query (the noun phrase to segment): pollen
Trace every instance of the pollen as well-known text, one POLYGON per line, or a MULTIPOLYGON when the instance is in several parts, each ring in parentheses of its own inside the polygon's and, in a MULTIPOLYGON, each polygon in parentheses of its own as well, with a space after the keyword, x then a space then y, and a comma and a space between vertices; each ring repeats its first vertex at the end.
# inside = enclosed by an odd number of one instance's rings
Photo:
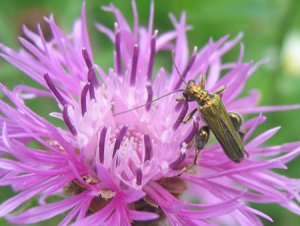
POLYGON ((53 147, 57 148, 61 151, 63 152, 66 150, 63 148, 64 147, 60 145, 59 142, 58 142, 55 140, 51 139, 47 139, 46 142, 48 143, 53 147))
POLYGON ((114 197, 115 196, 115 192, 114 192, 111 190, 101 190, 99 193, 103 199, 108 200, 114 197))

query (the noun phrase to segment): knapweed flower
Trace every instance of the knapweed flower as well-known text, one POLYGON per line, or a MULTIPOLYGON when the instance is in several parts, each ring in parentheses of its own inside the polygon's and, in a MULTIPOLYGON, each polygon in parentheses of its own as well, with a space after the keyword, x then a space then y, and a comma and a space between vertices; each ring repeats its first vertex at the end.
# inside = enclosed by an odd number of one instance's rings
POLYGON ((121 12, 112 5, 102 8, 116 15, 116 22, 112 30, 97 23, 97 28, 108 36, 114 45, 114 66, 108 70, 100 67, 94 61, 86 24, 85 5, 83 5, 81 18, 75 22, 72 33, 67 35, 57 26, 52 15, 46 20, 51 28, 53 39, 46 41, 39 26, 39 32, 35 33, 24 27, 27 39, 19 38, 24 48, 17 52, 1 44, 1 56, 29 76, 39 84, 39 88, 19 85, 10 91, 2 84, 0 88, 10 103, 0 102, 1 147, 0 170, 0 186, 10 186, 17 194, 0 205, 0 216, 15 224, 30 224, 49 219, 57 215, 66 214, 60 225, 151 225, 212 225, 216 224, 239 225, 261 225, 259 216, 271 220, 269 216, 249 206, 248 203, 275 203, 300 215, 299 179, 291 179, 271 171, 275 168, 286 168, 285 164, 300 154, 300 141, 276 146, 261 146, 264 142, 272 137, 280 128, 274 128, 252 138, 253 131, 266 119, 261 114, 243 123, 246 132, 243 142, 248 154, 241 163, 235 163, 226 156, 219 143, 208 145, 201 151, 197 164, 193 165, 195 154, 193 138, 204 122, 199 115, 184 125, 182 121, 189 108, 193 109, 197 104, 177 103, 176 98, 181 94, 176 91, 185 87, 175 68, 169 73, 162 67, 156 72, 153 68, 156 56, 160 51, 169 51, 183 78, 199 80, 199 74, 207 74, 206 89, 211 92, 226 84, 222 99, 227 110, 243 114, 298 108, 300 106, 258 107, 258 91, 252 90, 246 97, 238 98, 249 76, 256 70, 260 63, 243 62, 244 46, 240 44, 240 53, 236 62, 222 62, 222 56, 240 42, 241 34, 231 40, 226 36, 216 41, 212 39, 204 47, 189 54, 186 33, 189 28, 185 23, 186 16, 183 12, 179 22, 171 15, 174 30, 159 34, 153 27, 154 4, 151 2, 149 24, 147 28, 139 27, 136 5, 133 0, 134 27, 130 27, 121 12), (49 114, 56 119, 56 124, 51 123, 27 107, 28 99, 56 100, 59 107, 49 114), (35 207, 24 208, 23 204, 34 198, 38 199, 35 207), (53 201, 52 196, 58 197, 53 201))

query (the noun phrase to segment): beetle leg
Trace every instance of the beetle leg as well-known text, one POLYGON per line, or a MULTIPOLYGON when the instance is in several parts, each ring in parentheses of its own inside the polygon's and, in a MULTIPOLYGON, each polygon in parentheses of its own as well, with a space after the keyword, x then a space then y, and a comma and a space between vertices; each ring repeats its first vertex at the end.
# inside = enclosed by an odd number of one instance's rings
POLYGON ((209 139, 210 130, 208 126, 204 126, 200 128, 195 137, 195 141, 196 151, 194 159, 194 166, 197 162, 197 161, 200 151, 204 148, 207 143, 209 139))
POLYGON ((179 102, 186 101, 186 98, 182 96, 181 97, 177 97, 176 100, 177 101, 179 102))
POLYGON ((245 130, 241 127, 243 122, 242 116, 234 112, 230 112, 228 113, 231 120, 233 124, 235 129, 238 133, 241 139, 242 141, 245 135, 245 130))
POLYGON ((188 114, 183 120, 182 122, 185 124, 187 122, 191 119, 196 112, 197 110, 197 108, 196 108, 188 114))
POLYGON ((214 94, 221 95, 224 91, 226 88, 227 87, 223 85, 221 86, 216 90, 212 93, 214 94))
POLYGON ((203 74, 202 73, 200 81, 200 85, 201 89, 205 89, 206 83, 206 76, 207 75, 203 74))
MULTIPOLYGON (((238 133, 238 134, 240 138, 242 142, 244 138, 246 132, 244 128, 241 127, 242 123, 243 123, 243 119, 242 116, 237 113, 231 112, 228 113, 231 120, 234 126, 234 127, 238 133)), ((246 157, 249 157, 249 153, 245 150, 244 150, 246 155, 248 156, 246 157)))
POLYGON ((239 135, 242 141, 243 141, 244 137, 246 132, 244 128, 241 127, 238 132, 239 135))
POLYGON ((241 116, 242 115, 237 114, 239 113, 232 112, 228 112, 228 114, 233 124, 236 131, 239 131, 243 122, 243 120, 241 116))

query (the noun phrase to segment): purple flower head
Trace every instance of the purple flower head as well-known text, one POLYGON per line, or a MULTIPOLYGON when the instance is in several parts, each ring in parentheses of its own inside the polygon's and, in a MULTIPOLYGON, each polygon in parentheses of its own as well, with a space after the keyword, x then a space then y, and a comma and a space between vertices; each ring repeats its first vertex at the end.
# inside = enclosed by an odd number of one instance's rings
POLYGON ((201 49, 194 48, 193 52, 189 53, 186 34, 190 27, 186 25, 186 14, 182 14, 179 20, 171 15, 174 30, 163 33, 153 29, 154 6, 151 2, 149 24, 147 28, 139 26, 136 2, 132 0, 134 24, 132 29, 120 11, 112 5, 102 8, 115 15, 116 21, 112 29, 97 23, 96 28, 109 37, 115 47, 113 68, 103 69, 94 62, 86 24, 85 3, 82 8, 81 18, 75 22, 72 32, 68 36, 56 24, 52 15, 46 19, 54 38, 46 42, 40 28, 36 34, 24 27, 25 38, 19 38, 24 48, 17 52, 3 45, 0 46, 2 57, 36 81, 41 88, 18 85, 11 91, 1 84, 0 88, 9 100, 10 104, 0 101, 1 154, 0 163, 0 186, 10 186, 17 194, 0 205, 0 217, 4 216, 14 224, 30 224, 49 219, 60 214, 67 213, 60 225, 67 225, 72 222, 76 225, 140 225, 144 224, 191 225, 211 225, 225 223, 229 225, 261 225, 259 217, 272 220, 269 216, 249 206, 248 203, 276 203, 295 213, 300 214, 299 180, 285 177, 272 171, 275 167, 286 169, 285 165, 300 153, 300 141, 276 146, 261 146, 264 142, 270 139, 280 128, 273 128, 253 138, 254 131, 266 119, 261 112, 295 109, 300 106, 257 106, 259 92, 253 89, 247 96, 239 97, 248 79, 262 63, 243 62, 244 46, 240 43, 240 53, 236 62, 223 62, 222 56, 240 42, 241 34, 231 40, 226 36, 216 41, 212 39, 201 49), (183 125, 182 121, 189 111, 197 107, 198 103, 176 102, 185 85, 178 73, 186 80, 200 81, 200 74, 207 74, 206 89, 210 94, 222 86, 227 86, 222 95, 222 100, 228 112, 243 114, 260 113, 259 115, 242 123, 246 133, 242 143, 248 154, 241 163, 235 163, 228 158, 218 142, 206 146, 201 152, 196 166, 194 163, 195 153, 194 136, 206 122, 196 113, 190 122, 183 125), (55 100, 58 105, 57 112, 49 112, 60 126, 54 125, 27 107, 27 99, 43 98, 55 100), (170 52, 174 60, 172 71, 168 72, 164 68, 154 69, 156 55, 162 51, 170 52), (38 206, 20 211, 19 206, 36 196, 38 199, 38 206), (49 202, 51 196, 59 196, 61 201, 49 202))

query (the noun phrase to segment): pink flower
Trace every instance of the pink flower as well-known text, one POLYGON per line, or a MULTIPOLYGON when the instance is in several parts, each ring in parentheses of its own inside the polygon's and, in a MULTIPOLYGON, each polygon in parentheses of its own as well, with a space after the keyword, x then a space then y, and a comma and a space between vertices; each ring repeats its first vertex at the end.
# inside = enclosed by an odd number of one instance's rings
POLYGON ((18 194, 1 204, 0 214, 15 224, 30 224, 49 219, 57 215, 68 212, 61 225, 69 225, 72 221, 76 225, 137 225, 143 221, 147 223, 179 225, 212 225, 225 222, 229 225, 261 225, 259 217, 272 220, 268 215, 248 206, 248 203, 275 203, 300 215, 299 179, 291 179, 271 171, 275 168, 286 168, 285 164, 300 154, 300 142, 262 148, 263 143, 274 135, 280 128, 274 128, 253 138, 252 134, 265 119, 261 114, 243 123, 245 131, 244 146, 249 155, 240 163, 235 163, 226 156, 219 143, 208 145, 201 151, 197 166, 192 167, 196 149, 191 143, 198 129, 204 122, 199 115, 186 124, 181 123, 189 108, 194 109, 198 103, 177 103, 175 99, 180 95, 175 91, 185 87, 174 67, 170 74, 162 67, 156 72, 153 67, 157 52, 166 51, 174 54, 174 61, 185 80, 195 79, 199 82, 199 74, 208 74, 206 89, 211 93, 223 85, 227 85, 222 97, 226 110, 245 114, 260 113, 268 111, 296 109, 300 106, 257 107, 259 92, 253 89, 246 97, 238 98, 247 80, 261 63, 243 62, 244 46, 240 44, 240 54, 236 62, 224 63, 221 57, 240 41, 242 34, 231 40, 226 36, 216 41, 211 38, 206 46, 189 54, 186 33, 189 28, 185 23, 186 16, 184 12, 178 22, 172 15, 171 20, 175 29, 161 34, 153 30, 154 4, 151 4, 148 28, 139 27, 136 3, 132 1, 134 16, 134 28, 130 27, 120 11, 112 5, 102 8, 116 16, 114 31, 97 23, 97 28, 108 36, 115 45, 114 67, 106 71, 94 62, 86 25, 85 4, 83 5, 81 18, 77 20, 70 35, 66 35, 56 24, 52 15, 47 19, 54 39, 46 41, 40 28, 38 34, 24 28, 27 39, 19 38, 24 48, 17 52, 1 44, 1 56, 36 81, 42 88, 35 88, 19 84, 11 92, 2 84, 0 88, 12 104, 0 101, 1 144, 0 173, 0 185, 12 187, 18 194), (58 109, 50 114, 60 126, 54 125, 27 107, 27 100, 38 98, 57 100, 58 109), (38 206, 14 213, 21 205, 34 197, 38 197, 38 206), (50 196, 60 196, 60 201, 48 202, 50 196))

